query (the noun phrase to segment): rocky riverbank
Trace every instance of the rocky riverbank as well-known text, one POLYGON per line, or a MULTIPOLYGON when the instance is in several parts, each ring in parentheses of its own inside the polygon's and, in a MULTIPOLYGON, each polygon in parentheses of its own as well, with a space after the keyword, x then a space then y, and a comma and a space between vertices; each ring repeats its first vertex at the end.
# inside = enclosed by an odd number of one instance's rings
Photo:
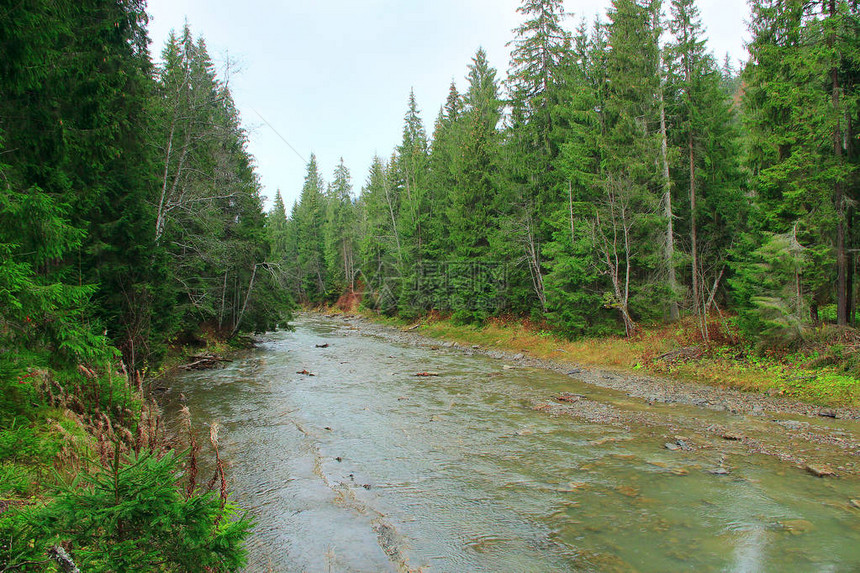
POLYGON ((427 337, 418 328, 406 330, 357 316, 337 315, 331 319, 345 322, 345 326, 395 342, 426 347, 439 351, 486 355, 504 362, 506 368, 531 369, 538 377, 540 370, 552 370, 593 386, 612 390, 626 396, 623 406, 590 397, 584 393, 549 395, 533 404, 534 408, 552 415, 581 418, 591 422, 623 427, 649 427, 657 440, 665 440, 664 447, 673 451, 708 449, 718 454, 720 462, 707 470, 719 475, 731 474, 730 458, 734 455, 766 454, 822 477, 860 478, 860 411, 856 408, 829 408, 779 397, 651 376, 645 376, 576 364, 574 356, 564 360, 550 360, 531 357, 527 351, 502 350, 427 337), (701 414, 704 410, 725 413, 724 423, 703 423, 701 414))

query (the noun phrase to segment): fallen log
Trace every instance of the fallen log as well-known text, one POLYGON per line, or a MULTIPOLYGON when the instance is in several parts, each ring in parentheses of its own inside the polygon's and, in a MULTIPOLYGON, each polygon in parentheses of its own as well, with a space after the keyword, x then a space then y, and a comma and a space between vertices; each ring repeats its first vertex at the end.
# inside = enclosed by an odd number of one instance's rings
POLYGON ((675 362, 681 360, 694 360, 700 358, 704 355, 704 351, 701 347, 695 346, 688 347, 685 347, 665 353, 653 359, 654 362, 658 361, 675 362))
POLYGON ((436 377, 440 376, 440 374, 436 372, 419 372, 414 374, 414 376, 421 377, 436 377))
POLYGON ((193 361, 179 367, 180 369, 187 370, 198 370, 214 368, 218 366, 221 363, 231 362, 232 360, 211 354, 207 354, 203 355, 196 355, 187 357, 193 361))

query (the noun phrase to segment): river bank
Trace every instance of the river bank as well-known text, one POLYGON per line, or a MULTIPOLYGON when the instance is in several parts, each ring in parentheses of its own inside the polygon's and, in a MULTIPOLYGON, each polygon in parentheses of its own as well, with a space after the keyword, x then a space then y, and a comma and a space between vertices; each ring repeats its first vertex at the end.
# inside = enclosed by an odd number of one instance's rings
POLYGON ((220 448, 235 501, 255 518, 255 531, 248 541, 249 570, 457 571, 542 570, 565 571, 799 571, 854 570, 860 561, 860 517, 855 456, 830 444, 818 444, 789 433, 827 434, 856 443, 858 420, 762 411, 754 414, 630 396, 627 392, 586 382, 567 372, 549 370, 525 356, 431 338, 360 318, 305 314, 295 317, 294 330, 261 335, 258 347, 213 370, 177 372, 171 394, 187 399, 170 407, 175 413, 186 407, 199 419, 221 427, 220 448), (794 464, 755 451, 779 446, 798 456, 794 464), (801 464, 829 463, 835 475, 821 479, 801 464))
MULTIPOLYGON (((509 344, 483 345, 474 343, 468 328, 461 331, 461 336, 452 328, 437 329, 420 326, 407 327, 388 321, 379 321, 367 316, 334 315, 333 320, 343 321, 365 334, 371 334, 394 342, 425 347, 434 350, 456 351, 467 355, 482 354, 505 362, 505 368, 518 369, 549 370, 593 386, 625 394, 624 407, 592 399, 582 393, 549 395, 533 404, 534 408, 552 415, 562 415, 622 428, 649 426, 661 431, 667 449, 708 449, 728 455, 760 453, 771 456, 820 476, 860 477, 860 409, 846 406, 838 407, 822 406, 788 398, 648 375, 577 363, 574 356, 549 359, 532 355, 528 348, 509 344), (697 412, 702 410, 727 413, 726 422, 702 425, 697 412)), ((731 471, 722 465, 713 471, 731 471)))

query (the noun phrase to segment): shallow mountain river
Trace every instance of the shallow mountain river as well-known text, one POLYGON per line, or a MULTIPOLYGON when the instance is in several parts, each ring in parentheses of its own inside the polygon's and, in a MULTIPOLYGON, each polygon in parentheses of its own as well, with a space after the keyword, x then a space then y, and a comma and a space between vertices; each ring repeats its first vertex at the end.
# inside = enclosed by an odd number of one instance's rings
MULTIPOLYGON (((184 394, 198 428, 217 421, 233 499, 256 518, 248 571, 447 571, 629 571, 652 572, 685 571, 860 571, 860 483, 852 476, 823 478, 765 455, 703 447, 686 448, 685 436, 666 438, 672 428, 594 423, 540 407, 565 392, 620 409, 642 407, 641 401, 618 392, 584 384, 568 376, 443 347, 409 344, 373 334, 348 320, 309 315, 298 318, 295 331, 268 335, 265 342, 220 369, 182 374, 171 381, 170 395, 184 394)), ((730 423, 735 414, 688 407, 671 407, 672 416, 696 419, 701 425, 730 423)))

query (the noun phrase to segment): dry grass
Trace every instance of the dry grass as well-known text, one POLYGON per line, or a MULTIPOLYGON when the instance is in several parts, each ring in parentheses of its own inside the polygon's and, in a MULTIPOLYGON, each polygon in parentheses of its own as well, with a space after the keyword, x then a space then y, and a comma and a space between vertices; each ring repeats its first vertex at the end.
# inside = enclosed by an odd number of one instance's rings
MULTIPOLYGON (((860 406, 860 379, 845 370, 845 363, 834 364, 832 351, 823 358, 821 352, 807 349, 806 353, 759 355, 743 344, 737 332, 719 319, 708 324, 709 341, 705 343, 701 330, 693 319, 686 319, 673 324, 645 327, 633 338, 611 337, 569 341, 555 335, 544 325, 511 319, 493 319, 483 326, 456 325, 445 317, 431 315, 424 318, 418 331, 423 335, 487 348, 527 354, 531 357, 631 372, 643 371, 683 381, 693 381, 720 387, 785 396, 813 403, 831 406, 860 406)), ((840 331, 837 335, 847 349, 854 350, 855 338, 840 331)), ((828 337, 820 337, 826 341, 816 343, 823 348, 833 348, 828 337)), ((388 324, 403 325, 396 320, 385 319, 388 324)))

